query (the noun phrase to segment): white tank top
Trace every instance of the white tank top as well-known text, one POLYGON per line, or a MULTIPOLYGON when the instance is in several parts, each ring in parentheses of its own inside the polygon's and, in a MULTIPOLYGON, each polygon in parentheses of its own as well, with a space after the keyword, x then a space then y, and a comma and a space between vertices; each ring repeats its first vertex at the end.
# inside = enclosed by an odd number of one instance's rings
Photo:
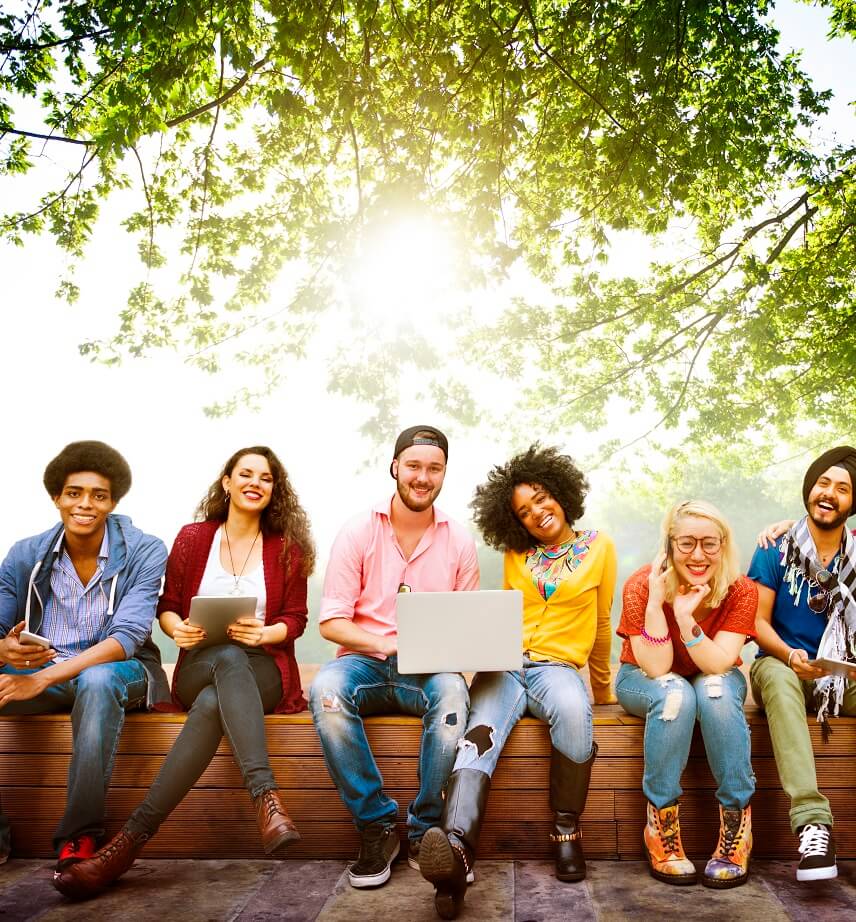
POLYGON ((215 534, 198 591, 199 596, 223 596, 228 595, 255 596, 257 600, 255 617, 263 622, 265 618, 266 600, 263 561, 250 572, 245 572, 239 577, 236 587, 236 577, 225 569, 220 561, 222 526, 215 534))

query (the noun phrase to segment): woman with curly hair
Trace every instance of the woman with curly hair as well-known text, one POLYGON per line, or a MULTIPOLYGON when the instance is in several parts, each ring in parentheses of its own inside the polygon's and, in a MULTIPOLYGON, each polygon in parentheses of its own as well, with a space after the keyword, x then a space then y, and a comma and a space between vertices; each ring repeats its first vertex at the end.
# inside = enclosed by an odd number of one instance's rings
POLYGON ((550 799, 554 815, 552 835, 557 879, 564 881, 580 881, 586 874, 579 821, 585 803, 596 746, 593 741, 592 710, 580 671, 587 661, 595 703, 614 702, 610 689, 611 608, 616 580, 616 555, 613 541, 600 530, 577 530, 573 524, 582 516, 588 483, 568 455, 535 445, 489 473, 487 481, 476 489, 473 501, 474 519, 488 545, 504 551, 504 588, 523 592, 523 657, 520 671, 477 673, 471 688, 471 711, 448 784, 441 827, 433 827, 423 838, 419 860, 422 875, 435 885, 435 906, 442 919, 454 919, 462 907, 467 881, 471 881, 475 848, 493 773, 504 745, 516 722, 528 713, 546 722, 551 736, 550 799))
POLYGON ((173 679, 173 702, 189 714, 144 802, 133 813, 121 831, 91 858, 73 865, 54 881, 60 892, 75 898, 95 895, 129 868, 139 851, 194 785, 212 759, 225 731, 253 802, 264 851, 268 853, 301 838, 280 800, 266 749, 264 713, 293 713, 305 708, 294 651, 294 640, 304 631, 307 613, 307 578, 313 569, 315 554, 308 521, 279 459, 269 447, 255 446, 239 450, 231 456, 197 511, 200 520, 181 528, 168 559, 164 590, 158 605, 159 624, 181 649, 173 679), (230 642, 205 646, 205 632, 188 619, 191 600, 196 595, 220 596, 230 594, 257 597, 255 616, 240 618, 227 629, 230 642))
POLYGON ((750 738, 743 707, 748 688, 739 667, 739 655, 747 637, 754 637, 758 594, 757 585, 739 572, 739 559, 731 529, 720 512, 705 500, 679 502, 667 512, 662 525, 662 547, 652 563, 631 574, 623 587, 623 607, 618 632, 624 639, 616 685, 617 698, 627 712, 645 719, 643 791, 647 800, 647 820, 643 837, 651 875, 667 884, 690 885, 698 882, 697 870, 682 849, 679 820, 680 779, 687 762, 695 725, 699 723, 710 769, 717 782, 720 828, 717 848, 705 868, 701 883, 719 889, 738 886, 748 879, 752 840, 750 800, 756 786, 750 759, 750 738))

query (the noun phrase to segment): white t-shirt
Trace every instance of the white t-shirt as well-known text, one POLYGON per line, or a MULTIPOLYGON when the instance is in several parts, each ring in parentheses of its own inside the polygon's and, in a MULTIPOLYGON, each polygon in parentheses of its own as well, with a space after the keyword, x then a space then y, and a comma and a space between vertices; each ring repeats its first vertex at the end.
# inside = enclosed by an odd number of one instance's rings
POLYGON ((222 526, 215 533, 198 592, 200 596, 223 596, 228 595, 253 596, 257 598, 255 617, 263 622, 265 618, 266 596, 263 561, 259 562, 258 566, 250 572, 243 572, 239 578, 225 570, 220 561, 221 538, 223 530, 222 526))

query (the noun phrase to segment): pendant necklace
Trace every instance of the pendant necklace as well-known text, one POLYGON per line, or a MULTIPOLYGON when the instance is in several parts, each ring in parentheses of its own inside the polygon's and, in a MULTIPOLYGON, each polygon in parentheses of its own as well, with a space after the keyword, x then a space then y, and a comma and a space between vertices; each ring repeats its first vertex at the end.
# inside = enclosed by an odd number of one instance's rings
POLYGON ((260 528, 253 541, 240 572, 235 574, 235 566, 232 554, 228 531, 224 522, 223 531, 226 537, 228 554, 235 585, 230 594, 237 596, 241 594, 239 584, 241 578, 260 534, 260 528))

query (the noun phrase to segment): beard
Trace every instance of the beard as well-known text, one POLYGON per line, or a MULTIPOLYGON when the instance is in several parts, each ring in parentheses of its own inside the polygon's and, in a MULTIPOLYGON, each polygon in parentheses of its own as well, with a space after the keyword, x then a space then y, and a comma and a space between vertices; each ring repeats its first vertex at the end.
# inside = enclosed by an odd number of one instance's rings
POLYGON ((833 531, 844 526, 848 518, 853 511, 851 507, 843 511, 837 506, 835 512, 836 513, 833 519, 818 521, 814 513, 817 506, 817 502, 810 504, 809 513, 809 517, 814 525, 819 529, 825 531, 833 531))
POLYGON ((410 485, 397 480, 397 492, 402 502, 410 511, 419 512, 423 512, 432 506, 440 491, 440 486, 433 490, 424 498, 417 498, 412 494, 410 485))

